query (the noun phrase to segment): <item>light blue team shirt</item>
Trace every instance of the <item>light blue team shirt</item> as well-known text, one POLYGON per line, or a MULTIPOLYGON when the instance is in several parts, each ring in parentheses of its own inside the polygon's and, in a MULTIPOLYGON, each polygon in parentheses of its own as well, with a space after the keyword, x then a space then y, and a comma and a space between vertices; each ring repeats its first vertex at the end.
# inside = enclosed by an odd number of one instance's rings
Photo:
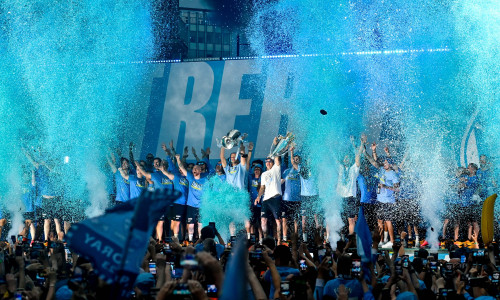
POLYGON ((282 175, 282 178, 285 179, 285 188, 283 196, 283 201, 300 201, 301 191, 301 180, 299 172, 292 167, 285 170, 282 175))
POLYGON ((154 184, 155 190, 163 190, 168 189, 173 190, 173 181, 171 180, 164 174, 160 171, 156 171, 153 173, 151 173, 151 180, 154 184))
POLYGON ((146 188, 145 179, 144 177, 140 178, 138 178, 135 174, 131 174, 129 175, 130 195, 130 199, 133 199, 139 197, 144 189, 146 188))
MULTIPOLYGON (((387 186, 392 187, 399 182, 398 176, 394 170, 386 170, 382 167, 380 167, 379 170, 378 176, 379 182, 387 186)), ((385 188, 381 188, 379 194, 377 194, 377 201, 381 203, 395 203, 395 199, 394 192, 390 190, 385 188)))
POLYGON ((241 164, 241 163, 235 166, 230 166, 229 162, 224 169, 226 176, 226 182, 230 184, 232 186, 237 188, 241 190, 246 190, 247 186, 247 182, 248 172, 246 168, 246 164, 245 166, 241 164))
MULTIPOLYGON (((316 183, 310 170, 308 170, 306 178, 301 174, 300 178, 301 190, 301 196, 314 196, 318 195, 318 191, 316 183)), ((301 173, 302 165, 299 165, 298 170, 299 174, 301 173)))
POLYGON ((193 174, 189 172, 188 172, 186 177, 189 183, 189 191, 186 205, 197 208, 200 208, 203 192, 203 188, 204 184, 208 181, 208 177, 202 177, 199 179, 195 179, 193 174))
POLYGON ((182 196, 176 200, 175 199, 174 204, 186 205, 187 198, 189 189, 189 183, 187 179, 185 177, 178 173, 174 173, 174 181, 173 179, 174 186, 174 190, 181 192, 182 196))
POLYGON ((117 170, 114 175, 115 179, 116 189, 116 198, 115 200, 119 202, 126 202, 130 200, 130 184, 129 180, 124 179, 121 174, 119 170, 117 170))

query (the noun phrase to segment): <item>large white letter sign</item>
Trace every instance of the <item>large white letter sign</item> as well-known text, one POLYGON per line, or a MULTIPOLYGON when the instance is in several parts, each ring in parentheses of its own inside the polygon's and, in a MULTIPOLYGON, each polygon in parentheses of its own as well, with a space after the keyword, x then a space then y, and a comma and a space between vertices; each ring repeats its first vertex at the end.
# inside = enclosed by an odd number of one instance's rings
MULTIPOLYGON (((251 60, 236 60, 234 61, 226 61, 225 63, 219 98, 215 123, 212 139, 212 149, 216 149, 216 138, 218 139, 227 134, 228 131, 234 128, 236 116, 241 115, 249 115, 252 100, 248 99, 240 99, 241 82, 244 74, 259 74, 260 70, 251 60)), ((255 140, 255 137, 249 137, 249 140, 255 140)))
MULTIPOLYGON (((212 94, 214 82, 214 74, 212 68, 206 62, 191 62, 193 63, 172 64, 170 71, 167 90, 162 122, 159 136, 167 139, 158 143, 157 153, 162 153, 161 146, 161 142, 166 142, 172 138, 175 144, 180 138, 179 134, 182 122, 186 124, 185 128, 184 145, 189 145, 198 149, 203 148, 203 141, 205 136, 206 126, 206 121, 204 115, 195 111, 206 105, 212 94), (190 100, 185 98, 191 94, 190 100)), ((177 152, 181 152, 180 148, 177 152)))

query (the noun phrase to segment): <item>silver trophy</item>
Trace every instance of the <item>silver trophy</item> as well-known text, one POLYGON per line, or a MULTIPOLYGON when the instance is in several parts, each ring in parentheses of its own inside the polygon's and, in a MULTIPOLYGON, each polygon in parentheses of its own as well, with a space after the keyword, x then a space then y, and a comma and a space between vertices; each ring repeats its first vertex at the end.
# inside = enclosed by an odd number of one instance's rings
POLYGON ((276 145, 274 145, 274 141, 271 147, 271 151, 269 155, 271 157, 282 156, 286 154, 289 148, 294 146, 293 140, 294 142, 295 137, 292 132, 288 132, 286 136, 281 136, 280 134, 277 138, 277 141, 278 140, 276 145))
POLYGON ((217 139, 216 138, 218 148, 224 147, 226 149, 232 149, 233 147, 245 142, 244 140, 247 136, 247 133, 241 134, 238 130, 234 129, 230 131, 229 131, 226 136, 223 136, 221 140, 217 139))

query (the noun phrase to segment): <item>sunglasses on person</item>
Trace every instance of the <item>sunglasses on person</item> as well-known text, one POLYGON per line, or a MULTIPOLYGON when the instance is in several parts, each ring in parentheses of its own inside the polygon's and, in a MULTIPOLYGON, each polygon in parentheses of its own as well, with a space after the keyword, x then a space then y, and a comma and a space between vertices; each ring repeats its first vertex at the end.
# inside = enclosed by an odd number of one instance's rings
POLYGON ((271 160, 266 160, 266 163, 273 163, 273 161, 271 160))
POLYGON ((148 156, 145 158, 149 160, 154 159, 154 156, 148 156))

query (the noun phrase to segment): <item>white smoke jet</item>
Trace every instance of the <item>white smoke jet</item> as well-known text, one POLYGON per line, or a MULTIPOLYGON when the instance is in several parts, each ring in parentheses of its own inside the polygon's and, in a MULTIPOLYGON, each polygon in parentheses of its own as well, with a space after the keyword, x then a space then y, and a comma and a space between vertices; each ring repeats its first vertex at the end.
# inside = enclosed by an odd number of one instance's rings
POLYGON ((106 177, 95 163, 90 162, 86 166, 86 170, 84 173, 84 180, 85 180, 89 198, 90 205, 85 211, 86 216, 91 218, 96 217, 103 214, 108 205, 108 194, 106 190, 106 177))
POLYGON ((427 234, 426 238, 432 249, 437 249, 439 246, 438 238, 442 228, 441 212, 443 208, 443 202, 448 191, 449 183, 448 173, 450 174, 449 170, 453 167, 452 162, 449 158, 451 154, 445 151, 449 149, 444 146, 445 142, 445 132, 438 126, 441 120, 430 120, 417 128, 416 132, 425 132, 426 134, 415 135, 409 140, 411 144, 408 145, 408 166, 417 172, 422 184, 420 190, 420 203, 422 216, 427 226, 427 234))
POLYGON ((5 197, 6 199, 2 202, 4 202, 7 210, 11 216, 11 227, 9 231, 8 236, 17 235, 19 234, 19 230, 23 227, 23 218, 22 213, 25 209, 23 202, 21 201, 22 197, 22 190, 20 182, 19 171, 17 168, 11 168, 9 173, 7 177, 8 186, 10 187, 5 197))

